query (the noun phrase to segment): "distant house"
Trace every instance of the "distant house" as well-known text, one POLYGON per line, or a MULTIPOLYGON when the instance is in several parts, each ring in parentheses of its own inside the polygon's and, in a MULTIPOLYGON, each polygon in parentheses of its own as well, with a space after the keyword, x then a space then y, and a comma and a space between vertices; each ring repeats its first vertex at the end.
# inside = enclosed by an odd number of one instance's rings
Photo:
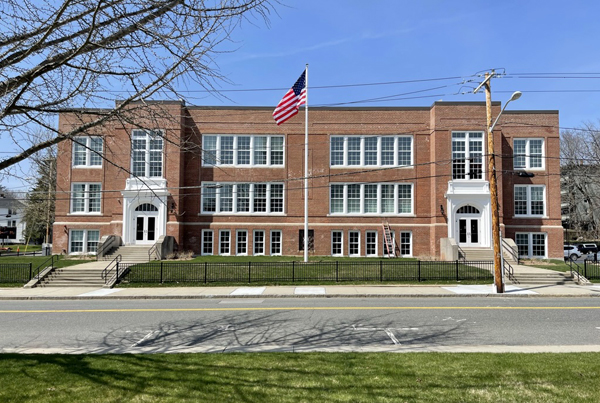
MULTIPOLYGON (((162 102, 164 120, 147 118, 140 112, 138 123, 108 123, 93 132, 59 144, 57 168, 57 195, 53 253, 94 253, 101 237, 115 235, 124 245, 152 245, 162 236, 172 236, 180 249, 204 255, 302 255, 304 230, 304 112, 279 127, 273 121, 271 107, 188 107, 180 102, 162 102)), ((388 255, 389 239, 396 239, 397 255, 440 259, 443 244, 454 242, 464 249, 492 249, 491 208, 487 158, 486 108, 483 102, 437 102, 426 107, 312 108, 309 117, 309 247, 311 255, 366 257, 388 255)), ((500 224, 503 237, 513 239, 522 257, 562 259, 563 230, 561 224, 558 111, 506 111, 494 132, 500 208, 500 224)), ((68 112, 60 114, 60 129, 67 132, 90 116, 68 112)), ((501 103, 493 102, 493 115, 500 113, 501 103)))
POLYGON ((0 244, 9 244, 24 243, 24 232, 26 224, 24 220, 24 204, 20 201, 10 197, 6 197, 4 198, 0 198, 0 244))

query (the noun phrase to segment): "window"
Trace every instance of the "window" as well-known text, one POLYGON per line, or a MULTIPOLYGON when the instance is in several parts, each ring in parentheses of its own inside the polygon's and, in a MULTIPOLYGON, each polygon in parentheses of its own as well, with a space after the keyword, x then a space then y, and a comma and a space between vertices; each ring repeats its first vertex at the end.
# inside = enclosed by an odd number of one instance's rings
POLYGON ((348 252, 349 256, 359 256, 360 254, 360 232, 358 231, 349 231, 348 236, 348 252))
POLYGON ((147 130, 133 130, 132 137, 132 172, 133 176, 142 177, 162 177, 163 173, 163 143, 162 132, 158 130, 151 131, 147 130))
POLYGON ((400 233, 400 245, 399 243, 400 252, 401 256, 412 256, 412 233, 409 231, 403 231, 401 232, 400 233))
POLYGON ((219 255, 230 255, 231 244, 231 240, 230 231, 228 230, 220 230, 219 233, 219 255))
MULTIPOLYGON (((314 230, 310 229, 308 231, 308 250, 314 252, 314 230)), ((304 251, 304 230, 299 230, 299 245, 298 250, 300 251, 304 251)))
POLYGON ((202 140, 203 148, 203 166, 244 166, 248 167, 273 166, 284 166, 284 136, 267 136, 227 135, 204 135, 202 140))
POLYGON ((282 253, 282 232, 279 230, 272 230, 270 233, 270 245, 271 243, 270 254, 273 255, 281 255, 282 253))
POLYGON ((263 230, 254 230, 253 233, 254 237, 253 244, 254 251, 254 255, 264 255, 265 253, 264 246, 265 248, 265 231, 263 230))
POLYGON ((452 132, 452 169, 453 179, 483 179, 483 132, 452 132))
POLYGON ((343 232, 341 231, 332 231, 331 236, 331 252, 332 256, 342 256, 343 254, 343 232))
POLYGON ((69 254, 95 254, 97 251, 97 247, 100 237, 100 230, 70 230, 69 241, 69 254))
POLYGON ((513 139, 513 165, 515 169, 542 169, 544 166, 544 140, 540 138, 535 139, 513 139))
POLYGON ((239 255, 247 255, 248 235, 248 234, 246 230, 238 230, 236 233, 237 240, 236 245, 236 254, 239 255))
POLYGON ((361 215, 378 215, 382 214, 393 215, 407 215, 413 213, 413 184, 330 184, 330 214, 361 215))
POLYGON ((213 230, 202 230, 202 243, 201 247, 202 255, 213 255, 213 230))
POLYGON ((282 183, 255 183, 251 184, 223 183, 203 183, 202 187, 201 210, 202 214, 217 214, 221 213, 234 214, 257 214, 284 213, 284 188, 282 183))
POLYGON ((330 166, 335 167, 360 166, 369 167, 392 166, 408 166, 412 165, 413 136, 331 136, 330 141, 330 166))
POLYGON ((541 185, 515 185, 514 190, 514 212, 515 216, 545 216, 545 186, 541 185))
POLYGON ((365 244, 366 248, 365 251, 366 256, 377 256, 377 231, 367 231, 365 235, 366 245, 365 244))
POLYGON ((546 258, 546 243, 547 233, 515 233, 515 241, 518 248, 518 252, 520 257, 532 258, 546 258))
POLYGON ((73 167, 102 167, 103 142, 103 137, 75 137, 73 140, 73 156, 72 163, 73 167))
POLYGON ((80 213, 84 214, 95 213, 100 213, 101 209, 101 184, 97 183, 72 183, 71 202, 71 213, 80 213))

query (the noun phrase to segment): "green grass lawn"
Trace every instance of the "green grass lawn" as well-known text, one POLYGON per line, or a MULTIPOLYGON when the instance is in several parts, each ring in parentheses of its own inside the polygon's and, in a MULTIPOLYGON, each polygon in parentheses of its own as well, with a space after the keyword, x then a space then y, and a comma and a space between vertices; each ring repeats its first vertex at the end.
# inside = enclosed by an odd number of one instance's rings
POLYGON ((600 353, 572 354, 509 354, 389 353, 232 353, 224 354, 86 355, 0 355, 0 402, 99 402, 258 402, 262 403, 341 402, 545 402, 598 402, 600 394, 600 353))

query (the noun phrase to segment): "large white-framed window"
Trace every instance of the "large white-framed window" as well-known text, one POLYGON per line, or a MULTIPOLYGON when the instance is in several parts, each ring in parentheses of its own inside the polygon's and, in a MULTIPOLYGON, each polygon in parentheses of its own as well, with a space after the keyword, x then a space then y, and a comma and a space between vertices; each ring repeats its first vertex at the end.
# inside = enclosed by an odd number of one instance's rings
POLYGON ((230 230, 219 230, 219 255, 224 255, 229 256, 231 253, 231 234, 230 230))
POLYGON ((270 255, 282 255, 282 231, 280 230, 271 230, 270 233, 270 255))
POLYGON ((483 179, 484 167, 483 161, 484 139, 483 132, 466 132, 452 132, 452 176, 453 180, 478 180, 483 179))
POLYGON ((229 215, 234 214, 255 214, 259 215, 270 214, 284 214, 284 185, 281 183, 212 183, 202 182, 201 214, 225 214, 229 215))
POLYGON ((141 130, 137 129, 132 131, 131 145, 132 158, 131 169, 132 175, 136 177, 159 178, 163 177, 163 131, 159 130, 141 130))
POLYGON ((400 255, 403 256, 412 256, 412 232, 410 231, 402 231, 398 234, 400 235, 399 239, 399 243, 400 255))
POLYGON ((98 136, 91 136, 89 137, 80 136, 73 138, 73 145, 72 149, 73 153, 72 158, 72 165, 74 168, 91 167, 98 168, 102 167, 103 143, 103 138, 98 136))
POLYGON ((513 141, 513 167, 516 169, 544 169, 544 138, 515 138, 513 141))
POLYGON ((412 215, 414 210, 413 183, 399 183, 395 184, 385 183, 350 184, 346 183, 330 184, 330 215, 379 215, 383 214, 392 215, 412 215))
POLYGON ((411 166, 413 163, 413 137, 410 135, 388 136, 340 136, 334 135, 330 137, 330 167, 372 167, 395 166, 411 166))
POLYGON ((69 254, 95 254, 97 251, 97 247, 100 237, 100 230, 77 229, 73 229, 69 231, 69 254))
POLYGON ((236 255, 239 255, 244 256, 248 254, 248 231, 246 230, 237 230, 236 233, 236 255))
POLYGON ((225 135, 207 134, 202 137, 203 157, 203 166, 259 167, 271 167, 284 165, 284 136, 276 135, 269 135, 265 136, 255 135, 225 135))
POLYGON ((360 231, 349 231, 348 234, 348 255, 351 256, 360 256, 360 231))
POLYGON ((331 255, 334 256, 343 256, 343 231, 335 230, 331 232, 331 255))
POLYGON ((263 230, 254 230, 253 233, 253 255, 264 255, 265 253, 265 231, 263 230))
POLYGON ((365 234, 365 254, 367 257, 372 256, 376 256, 378 255, 377 250, 377 244, 378 232, 376 231, 366 231, 365 234))
POLYGON ((71 190, 71 205, 70 212, 73 214, 99 214, 101 211, 101 183, 73 183, 71 190))
POLYGON ((515 235, 515 243, 517 244, 519 256, 529 258, 547 258, 547 233, 537 232, 517 232, 515 235))
POLYGON ((514 185, 514 212, 515 216, 536 217, 540 217, 545 216, 545 185, 514 185))
POLYGON ((201 237, 201 254, 204 255, 213 255, 214 234, 213 230, 202 230, 201 237))

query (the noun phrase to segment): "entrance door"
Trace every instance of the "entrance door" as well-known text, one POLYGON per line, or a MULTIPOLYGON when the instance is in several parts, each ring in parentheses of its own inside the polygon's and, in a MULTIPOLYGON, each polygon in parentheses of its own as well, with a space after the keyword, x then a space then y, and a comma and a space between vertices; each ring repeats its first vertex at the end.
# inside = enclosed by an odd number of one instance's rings
POLYGON ((134 216, 135 233, 133 238, 136 244, 152 244, 156 241, 157 235, 158 209, 153 204, 145 203, 147 204, 142 204, 135 209, 134 216))
POLYGON ((458 240, 460 244, 467 246, 479 246, 479 218, 458 218, 458 229, 459 233, 458 240))

